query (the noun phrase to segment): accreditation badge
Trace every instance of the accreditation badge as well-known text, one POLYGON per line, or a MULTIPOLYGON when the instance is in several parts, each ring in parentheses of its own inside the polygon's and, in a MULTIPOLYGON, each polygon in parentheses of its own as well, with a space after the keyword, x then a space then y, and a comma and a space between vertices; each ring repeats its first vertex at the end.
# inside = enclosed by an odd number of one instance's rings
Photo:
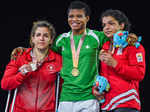
POLYGON ((136 53, 137 62, 143 62, 143 57, 142 53, 136 53))

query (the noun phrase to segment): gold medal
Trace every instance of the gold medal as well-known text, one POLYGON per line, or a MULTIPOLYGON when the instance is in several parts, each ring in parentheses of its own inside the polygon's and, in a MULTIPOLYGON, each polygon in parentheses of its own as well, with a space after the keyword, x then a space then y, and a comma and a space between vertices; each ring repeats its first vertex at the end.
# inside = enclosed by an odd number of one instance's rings
POLYGON ((86 31, 85 31, 79 42, 77 49, 76 51, 75 46, 75 45, 73 37, 73 33, 71 34, 70 41, 71 45, 72 55, 73 67, 75 68, 73 68, 71 73, 72 73, 73 76, 78 76, 79 74, 79 70, 76 68, 78 68, 79 56, 81 47, 86 35, 86 31))
POLYGON ((78 76, 79 74, 79 70, 77 68, 73 68, 72 71, 72 75, 74 76, 78 76))

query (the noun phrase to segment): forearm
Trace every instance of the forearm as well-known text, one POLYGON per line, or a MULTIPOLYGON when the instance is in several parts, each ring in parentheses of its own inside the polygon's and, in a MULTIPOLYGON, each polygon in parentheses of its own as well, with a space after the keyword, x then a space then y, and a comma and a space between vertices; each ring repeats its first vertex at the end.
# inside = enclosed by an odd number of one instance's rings
MULTIPOLYGON (((27 76, 25 76, 20 73, 15 74, 17 75, 9 76, 4 76, 1 82, 1 88, 5 90, 11 90, 16 88, 21 85, 24 81, 26 77, 27 76)), ((4 73, 4 75, 5 75, 5 74, 4 73)))
POLYGON ((23 83, 27 76, 28 75, 24 75, 20 72, 19 71, 19 67, 16 63, 16 61, 11 60, 10 62, 6 67, 6 69, 4 73, 3 77, 1 81, 1 85, 2 89, 8 90, 16 88, 23 83))
POLYGON ((144 77, 145 71, 145 66, 143 65, 137 65, 139 64, 135 65, 129 65, 117 62, 119 63, 117 65, 114 69, 117 74, 118 75, 123 78, 127 80, 137 80, 141 81, 144 77))

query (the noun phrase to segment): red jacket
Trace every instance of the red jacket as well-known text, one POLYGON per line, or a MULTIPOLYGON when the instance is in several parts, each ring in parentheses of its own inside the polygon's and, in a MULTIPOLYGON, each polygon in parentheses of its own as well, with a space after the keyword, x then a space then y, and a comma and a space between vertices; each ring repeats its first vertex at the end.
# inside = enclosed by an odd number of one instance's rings
POLYGON ((25 76, 21 74, 18 70, 22 65, 27 64, 32 61, 31 54, 30 56, 31 50, 31 48, 29 48, 26 52, 16 60, 11 60, 7 66, 2 80, 1 83, 1 85, 2 89, 7 90, 11 90, 17 88, 18 90, 17 94, 14 108, 14 112, 54 112, 55 110, 55 88, 56 72, 59 72, 61 68, 62 64, 62 57, 51 50, 49 50, 48 58, 47 56, 43 63, 36 71, 27 73, 25 76))
MULTIPOLYGON (((110 90, 107 94, 106 92, 105 100, 106 99, 105 103, 102 104, 102 110, 106 110, 108 111, 113 109, 122 107, 135 108, 139 110, 140 110, 141 106, 140 107, 139 86, 139 82, 144 78, 145 70, 145 51, 142 45, 140 45, 138 49, 134 46, 128 46, 121 51, 119 55, 119 51, 120 51, 117 47, 116 49, 113 55, 113 56, 117 61, 118 63, 116 67, 114 68, 106 65, 105 63, 101 62, 101 72, 108 80, 110 84, 110 90)), ((106 42, 103 46, 103 49, 108 50, 110 45, 110 42, 106 42)))

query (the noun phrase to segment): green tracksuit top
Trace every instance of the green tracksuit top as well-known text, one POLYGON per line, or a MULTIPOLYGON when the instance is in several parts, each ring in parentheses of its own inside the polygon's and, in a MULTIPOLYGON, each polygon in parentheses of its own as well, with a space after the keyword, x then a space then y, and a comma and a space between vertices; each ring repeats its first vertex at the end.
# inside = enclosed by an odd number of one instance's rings
MULTIPOLYGON (((98 74, 98 69, 99 69, 98 65, 99 65, 98 55, 99 51, 102 46, 108 39, 104 34, 105 33, 94 30, 86 29, 86 31, 87 33, 82 45, 79 56, 78 69, 80 72, 81 73, 77 76, 76 77, 72 75, 73 63, 72 58, 72 54, 70 41, 70 37, 72 32, 64 33, 59 36, 56 39, 52 47, 53 50, 60 53, 62 55, 63 61, 62 69, 60 73, 61 77, 63 78, 64 82, 62 86, 62 90, 60 96, 60 101, 80 101, 84 100, 95 99, 95 98, 92 94, 92 88, 95 76, 98 74)), ((73 37, 75 44, 75 48, 77 49, 79 41, 82 36, 83 35, 76 35, 73 37)))

